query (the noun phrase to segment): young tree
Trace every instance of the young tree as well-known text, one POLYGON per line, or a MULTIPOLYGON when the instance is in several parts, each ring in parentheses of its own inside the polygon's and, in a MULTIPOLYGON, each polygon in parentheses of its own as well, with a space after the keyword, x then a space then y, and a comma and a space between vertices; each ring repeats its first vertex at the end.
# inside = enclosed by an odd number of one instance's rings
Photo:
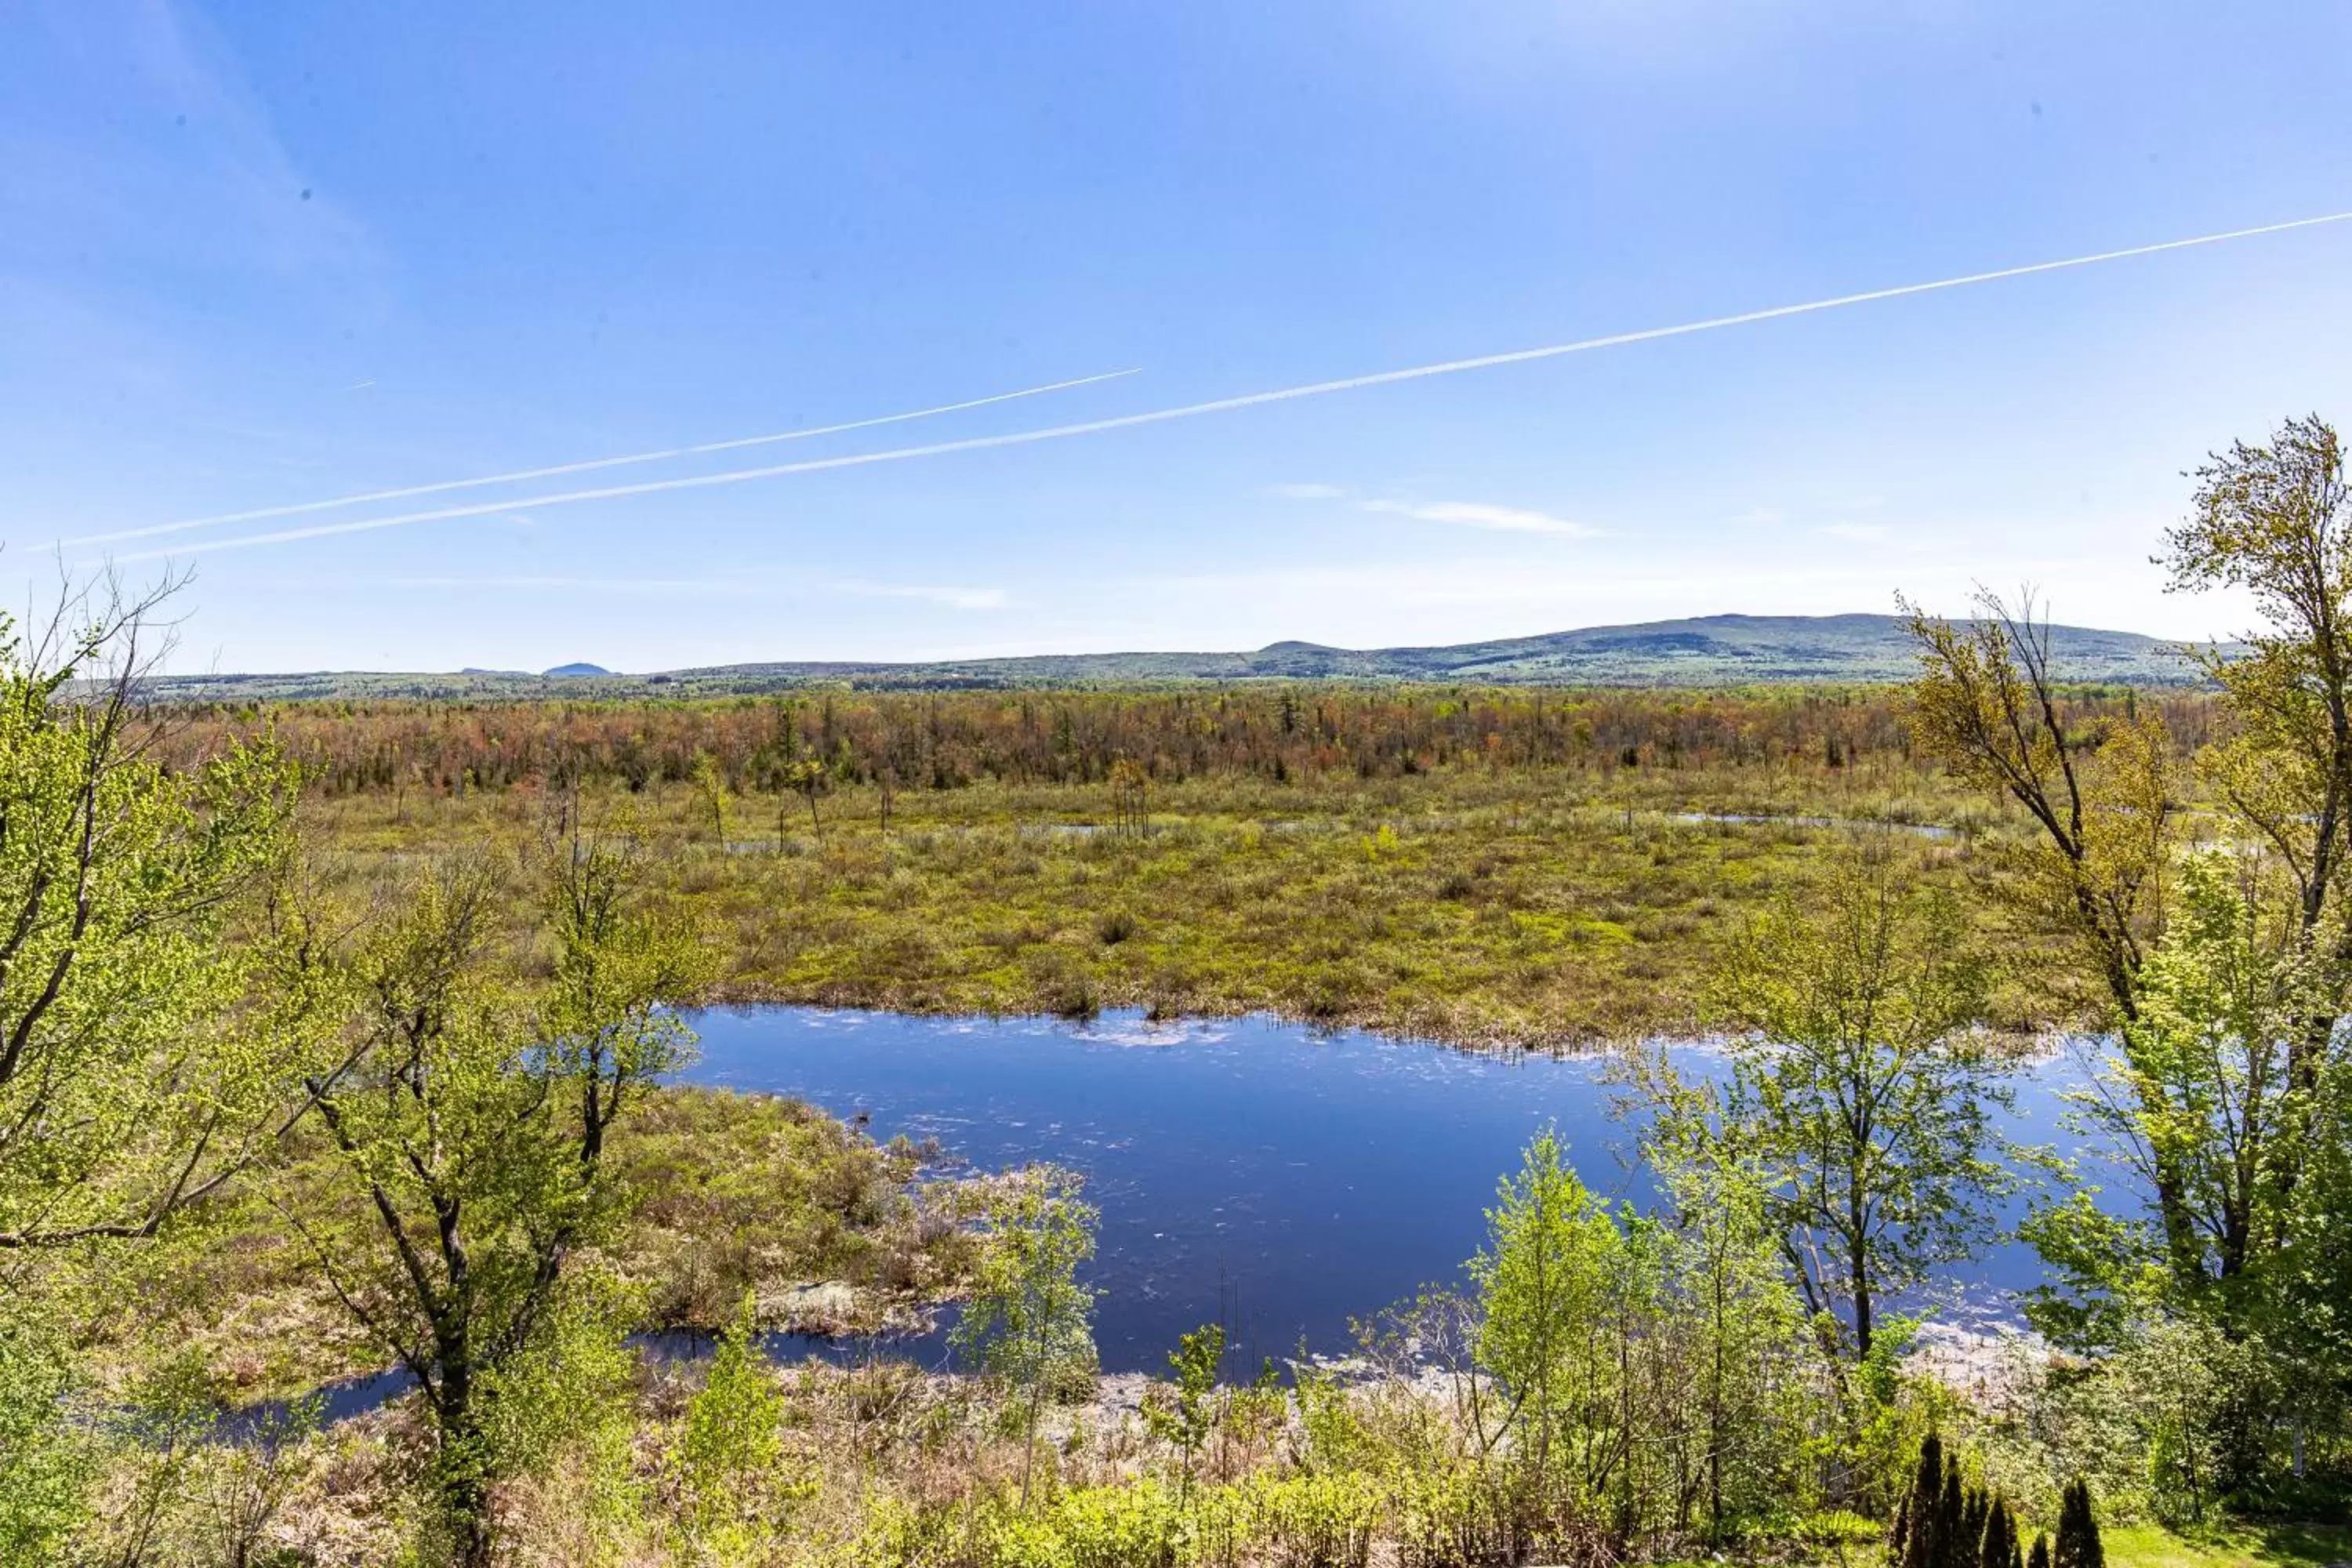
POLYGON ((727 842, 727 791, 725 776, 716 759, 708 751, 697 752, 693 765, 692 784, 709 816, 713 840, 723 848, 727 842))
POLYGON ((786 764, 780 775, 787 788, 800 794, 805 800, 811 817, 813 833, 821 839, 823 832, 818 807, 819 798, 831 788, 831 773, 825 763, 814 757, 786 764))
POLYGON ((1477 1354, 1509 1402, 1502 1424, 1516 1433, 1533 1489, 1539 1496, 1552 1485, 1556 1447, 1589 1426, 1588 1407, 1595 1392, 1590 1373, 1590 1337, 1601 1331, 1621 1236, 1605 1209, 1566 1163, 1555 1131, 1547 1127, 1526 1149, 1520 1172, 1499 1184, 1496 1205, 1487 1212, 1489 1243, 1468 1265, 1482 1311, 1477 1354))
POLYGON ((1175 1383, 1165 1395, 1145 1405, 1143 1411, 1148 1427, 1158 1436, 1176 1447, 1181 1457, 1180 1503, 1189 1500, 1195 1459, 1209 1433, 1216 1414, 1212 1404, 1226 1342, 1223 1326, 1213 1323, 1180 1336, 1179 1348, 1168 1357, 1175 1383))
POLYGON ((982 1218, 982 1258, 973 1289, 951 1337, 956 1351, 1013 1393, 1024 1413, 1025 1440, 1021 1500, 1025 1509, 1030 1494, 1037 1428, 1045 1401, 1078 1380, 1091 1378, 1098 1363, 1092 1334, 1093 1289, 1079 1281, 1076 1271, 1093 1253, 1097 1211, 1080 1199, 1080 1178, 1051 1166, 1026 1171, 996 1197, 982 1218))
POLYGON ((1149 833, 1148 795, 1150 774, 1142 765, 1124 756, 1114 760, 1108 773, 1112 798, 1114 833, 1122 837, 1143 837, 1149 833))
POLYGON ((1859 1363, 1872 1355, 1880 1301, 1979 1248, 1994 1233, 1994 1203, 2015 1187, 1990 1113, 2009 1099, 2002 1068, 1972 1026, 1983 1008, 1985 969, 1953 900, 1910 885, 1886 861, 1855 854, 1841 863, 1811 915, 1790 899, 1753 922, 1730 944, 1717 981, 1715 1012, 1730 1027, 1731 1072, 1721 1085, 1689 1086, 1660 1066, 1650 1140, 1664 1153, 1746 1163, 1763 1174, 1768 1211, 1796 1282, 1815 1315, 1842 1314, 1843 1351, 1859 1363))
POLYGON ((1668 1159, 1653 1168, 1670 1204, 1667 1265, 1683 1353, 1676 1376, 1686 1393, 1675 1399, 1674 1421, 1696 1459, 1687 1471, 1700 1479, 1683 1482, 1679 1524, 1687 1526, 1689 1509, 1703 1500, 1709 1532, 1719 1540, 1743 1517, 1768 1512, 1785 1500, 1792 1363, 1801 1356, 1801 1312, 1786 1280, 1761 1174, 1750 1167, 1668 1159))
POLYGON ((501 873, 480 861, 448 865, 423 882, 348 955, 327 951, 316 920, 287 931, 288 985, 340 1012, 369 1053, 364 1071, 312 1085, 323 1129, 341 1157, 341 1201, 282 1208, 341 1301, 368 1335, 414 1376, 435 1426, 438 1544, 451 1561, 475 1568, 492 1552, 491 1488, 540 1435, 525 1405, 568 1369, 594 1363, 598 1338, 616 1329, 610 1296, 570 1265, 613 1221, 620 1194, 604 1157, 606 1135, 654 1079, 684 1060, 693 1037, 668 1005, 694 992, 703 972, 697 946, 681 926, 645 909, 626 849, 576 840, 550 876, 543 917, 556 952, 552 980, 530 985, 499 949, 501 873))
POLYGON ((752 1300, 748 1292, 733 1324, 720 1337, 708 1366, 704 1384, 688 1403, 677 1455, 678 1475, 688 1501, 688 1524, 698 1540, 727 1539, 735 1528, 756 1519, 761 1479, 777 1468, 783 1452, 780 1428, 785 1404, 760 1351, 752 1300))
POLYGON ((1910 1485, 1898 1509, 1896 1523, 1890 1534, 1890 1561, 1897 1568, 1942 1568, 1948 1555, 1942 1501, 1945 1485, 1946 1458, 1939 1436, 1930 1432, 1922 1441, 1910 1485))

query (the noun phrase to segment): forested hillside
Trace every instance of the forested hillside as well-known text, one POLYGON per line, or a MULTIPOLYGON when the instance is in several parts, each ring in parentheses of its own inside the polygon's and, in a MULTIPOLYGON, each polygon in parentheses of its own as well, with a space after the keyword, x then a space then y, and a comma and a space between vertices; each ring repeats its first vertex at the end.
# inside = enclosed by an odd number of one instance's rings
MULTIPOLYGON (((607 674, 590 665, 562 666, 541 674, 471 669, 453 674, 331 671, 300 674, 177 676, 157 681, 157 693, 169 700, 239 701, 341 698, 525 699, 568 695, 604 699, 645 695, 728 695, 824 686, 913 689, 1115 687, 1153 684, 1326 680, 1720 688, 1769 682, 1883 682, 1906 679, 1917 660, 1898 616, 1855 614, 1827 616, 1720 616, 1601 627, 1444 647, 1350 649, 1281 641, 1252 652, 1121 652, 919 663, 816 661, 738 664, 635 675, 607 674)), ((2197 668, 2174 645, 2138 634, 2054 626, 2052 647, 2075 680, 2154 686, 2194 685, 2197 668)))

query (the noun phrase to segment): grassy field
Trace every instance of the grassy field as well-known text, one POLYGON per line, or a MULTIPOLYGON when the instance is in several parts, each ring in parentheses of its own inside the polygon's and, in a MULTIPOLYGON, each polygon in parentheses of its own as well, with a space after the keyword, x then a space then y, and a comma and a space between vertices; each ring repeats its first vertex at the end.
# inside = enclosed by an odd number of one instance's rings
MULTIPOLYGON (((2017 828, 1996 806, 1887 752, 1839 767, 1788 762, 1736 766, 1491 768, 1471 763, 1369 780, 1344 773, 1286 782, 1214 774, 1148 790, 1143 831, 1119 830, 1110 785, 979 783, 957 789, 895 792, 886 830, 880 790, 860 785, 808 801, 798 793, 724 795, 677 784, 587 791, 581 805, 590 821, 627 822, 667 841, 670 871, 728 946, 724 996, 930 1012, 1081 1014, 1113 1005, 1202 1016, 1255 1011, 1463 1044, 1562 1046, 1702 1027, 1704 977, 1724 933, 1776 895, 1804 890, 1856 837, 1870 837, 1928 879, 1956 881, 1988 872, 1987 840, 2017 828)), ((343 875, 363 879, 431 850, 510 841, 544 829, 549 798, 519 790, 457 795, 338 796, 311 807, 311 837, 343 875)), ((2053 1003, 2018 991, 2004 998, 2005 1023, 2028 1026, 2048 1019, 2053 1003)))
POLYGON ((2153 1524, 2115 1527, 2104 1533, 2109 1568, 2326 1568, 2352 1562, 2352 1524, 2235 1524, 2181 1534, 2153 1524))

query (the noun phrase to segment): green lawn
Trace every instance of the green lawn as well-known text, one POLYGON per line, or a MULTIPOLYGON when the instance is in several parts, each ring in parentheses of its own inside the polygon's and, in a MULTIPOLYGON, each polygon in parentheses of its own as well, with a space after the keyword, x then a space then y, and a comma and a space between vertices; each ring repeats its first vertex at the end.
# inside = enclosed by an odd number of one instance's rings
POLYGON ((2110 1528, 2104 1534, 2108 1568, 2326 1568, 2331 1564, 2352 1563, 2352 1524, 2263 1524, 2215 1527, 2180 1535, 2155 1524, 2110 1528))

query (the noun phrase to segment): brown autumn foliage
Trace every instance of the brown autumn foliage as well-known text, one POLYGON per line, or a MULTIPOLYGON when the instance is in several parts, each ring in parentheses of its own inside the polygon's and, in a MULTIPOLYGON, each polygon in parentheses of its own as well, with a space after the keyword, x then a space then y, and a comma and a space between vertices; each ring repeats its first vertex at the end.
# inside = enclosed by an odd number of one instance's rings
MULTIPOLYGON (((1469 765, 1506 769, 1716 766, 1803 760, 1834 768, 1865 758, 1911 754, 1901 688, 1667 691, 1291 686, 1118 692, 831 692, 709 701, 292 703, 257 708, 206 705, 171 710, 167 757, 189 763, 232 738, 273 730, 319 795, 457 795, 530 784, 558 787, 617 784, 631 789, 691 779, 708 756, 730 791, 778 791, 796 766, 815 762, 842 784, 943 790, 984 781, 1021 785, 1100 783, 1124 760, 1160 784, 1210 776, 1385 778, 1469 765)), ((2070 693, 2066 719, 2088 724, 2156 708, 2184 753, 2209 738, 2218 715, 2210 694, 2114 689, 2070 693)))

